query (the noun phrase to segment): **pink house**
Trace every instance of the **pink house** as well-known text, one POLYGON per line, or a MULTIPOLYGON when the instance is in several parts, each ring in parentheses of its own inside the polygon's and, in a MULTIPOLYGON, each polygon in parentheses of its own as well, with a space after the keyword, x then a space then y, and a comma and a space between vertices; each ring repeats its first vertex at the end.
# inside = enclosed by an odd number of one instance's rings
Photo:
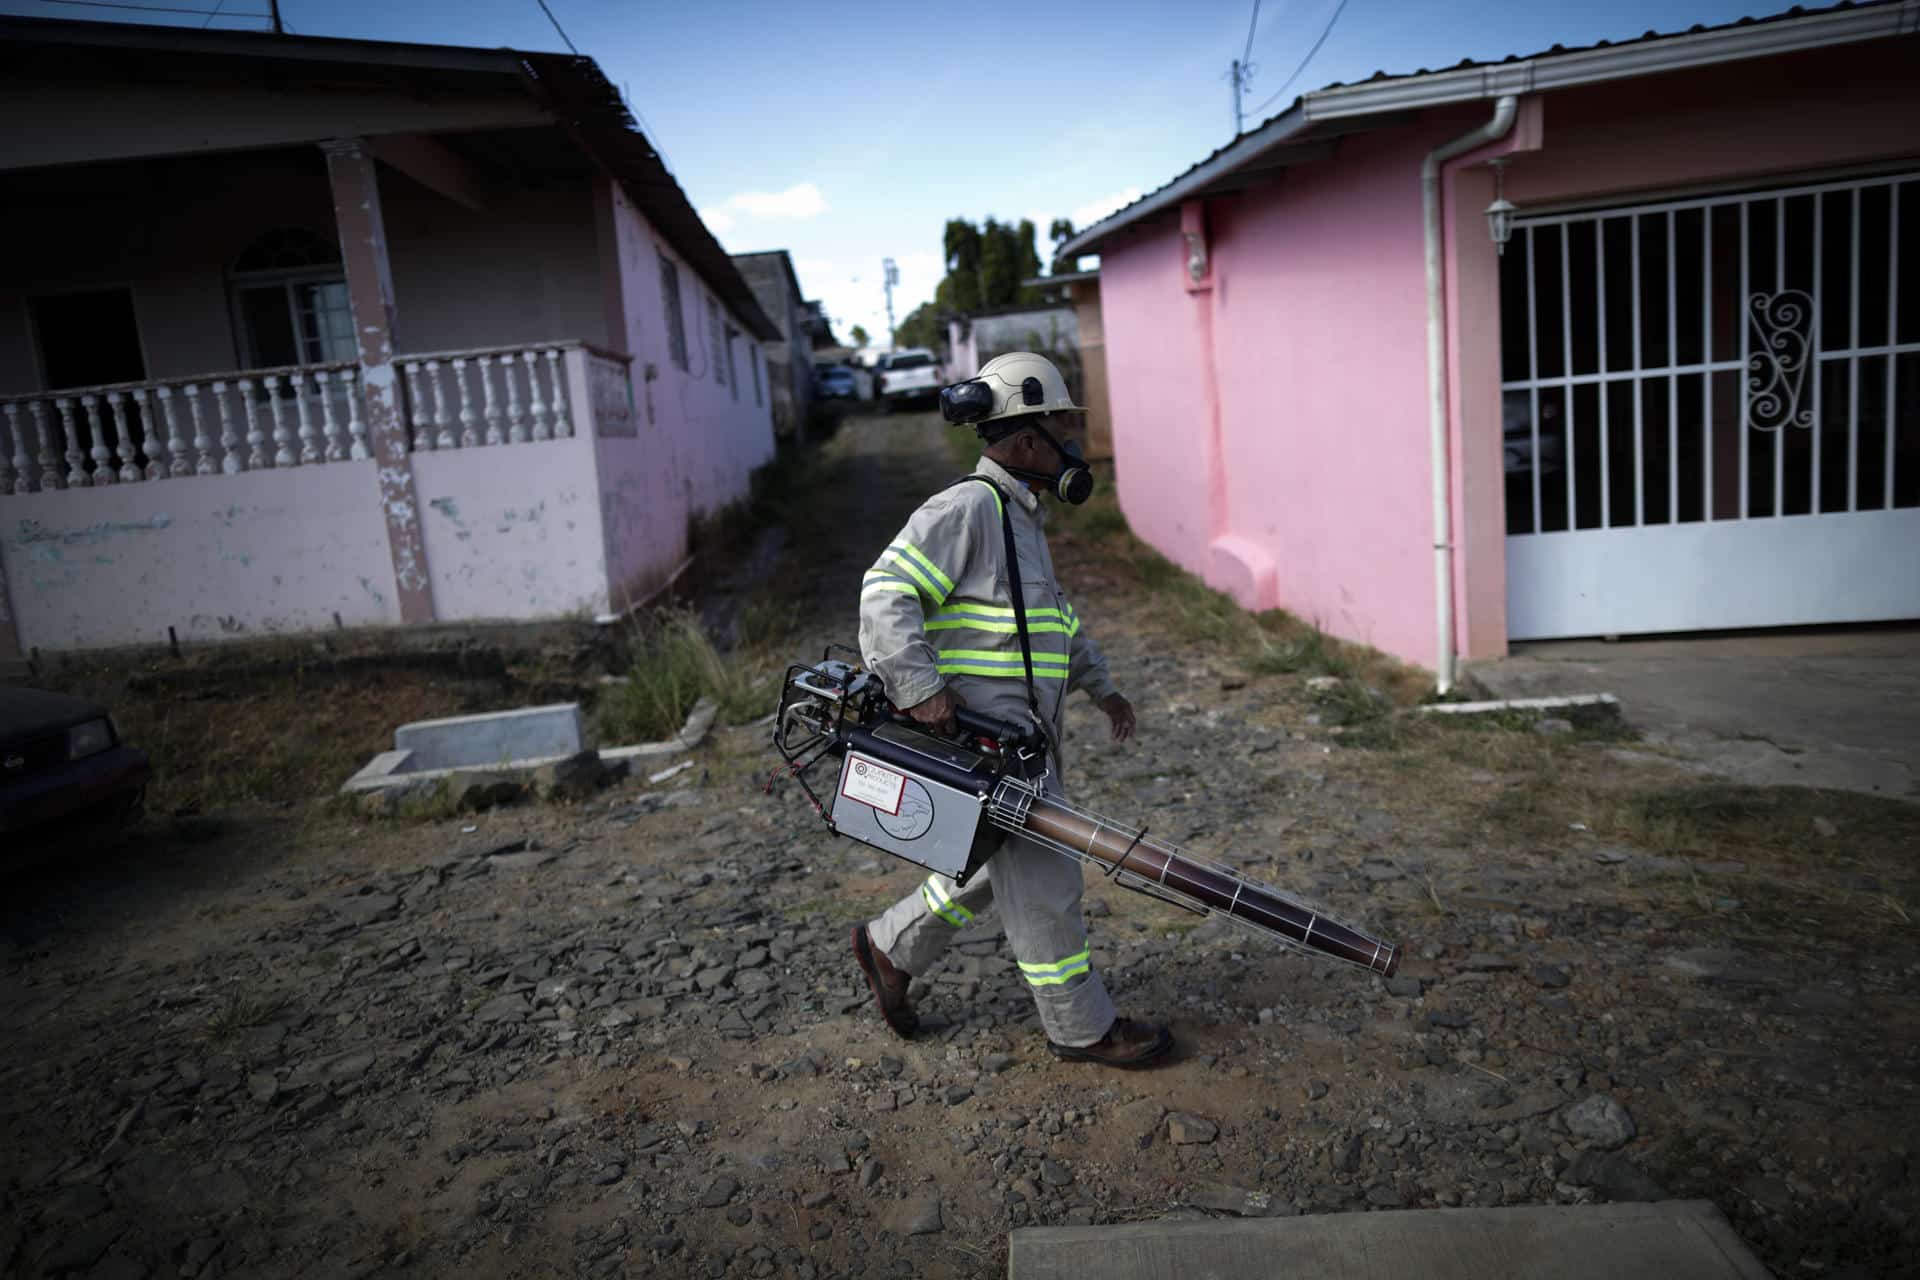
POLYGON ((1099 253, 1120 502, 1139 536, 1252 609, 1278 607, 1432 669, 1448 688, 1458 660, 1501 656, 1511 640, 1920 617, 1920 75, 1920 4, 1888 0, 1343 86, 1318 91, 1063 247, 1062 258, 1099 253))
POLYGON ((670 581, 687 560, 689 521, 738 497, 775 448, 763 345, 779 333, 591 59, 510 51, 5 17, 0 36, 9 70, 0 95, 0 241, 9 246, 0 275, 0 661, 23 652, 386 624, 616 615, 670 581))

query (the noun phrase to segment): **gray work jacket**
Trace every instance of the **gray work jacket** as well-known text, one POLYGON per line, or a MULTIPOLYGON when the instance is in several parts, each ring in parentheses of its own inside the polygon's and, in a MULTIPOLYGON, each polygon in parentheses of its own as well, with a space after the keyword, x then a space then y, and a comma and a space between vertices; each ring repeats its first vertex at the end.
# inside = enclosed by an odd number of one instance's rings
MULTIPOLYGON (((970 709, 1020 724, 1028 720, 1024 668, 1007 576, 999 497, 990 486, 969 480, 938 492, 924 502, 863 578, 858 642, 867 667, 880 675, 894 704, 908 709, 947 686, 970 709)), ((1045 511, 1035 493, 991 459, 983 458, 973 474, 991 478, 1009 498, 1040 708, 1056 743, 1060 740, 1066 692, 1078 688, 1097 700, 1117 691, 1105 660, 1058 585, 1044 531, 1045 511)))

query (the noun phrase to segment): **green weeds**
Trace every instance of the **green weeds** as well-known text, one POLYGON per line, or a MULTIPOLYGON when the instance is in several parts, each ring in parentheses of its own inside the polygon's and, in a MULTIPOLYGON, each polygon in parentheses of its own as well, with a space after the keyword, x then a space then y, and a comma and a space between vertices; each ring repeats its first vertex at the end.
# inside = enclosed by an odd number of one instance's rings
POLYGON ((688 611, 670 610, 634 618, 629 639, 631 660, 624 682, 608 687, 597 708, 603 739, 621 743, 662 740, 678 732, 696 703, 705 696, 717 701, 722 723, 739 723, 764 713, 768 696, 767 677, 749 653, 739 649, 724 655, 714 644, 697 616, 688 611))

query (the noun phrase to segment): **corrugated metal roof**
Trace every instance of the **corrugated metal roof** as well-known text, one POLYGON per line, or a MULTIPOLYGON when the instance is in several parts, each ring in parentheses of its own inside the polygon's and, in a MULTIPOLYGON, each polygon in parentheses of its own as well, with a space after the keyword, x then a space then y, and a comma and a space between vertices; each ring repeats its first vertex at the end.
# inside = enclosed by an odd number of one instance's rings
MULTIPOLYGON (((1696 24, 1684 30, 1664 32, 1650 30, 1636 38, 1570 47, 1558 44, 1532 54, 1513 54, 1497 60, 1478 61, 1468 58, 1452 66, 1401 73, 1380 70, 1360 82, 1334 82, 1299 96, 1283 110, 1270 116, 1155 189, 1084 230, 1063 246, 1075 255, 1095 253, 1100 239, 1138 218, 1173 189, 1205 170, 1232 171, 1236 155, 1244 154, 1247 163, 1273 151, 1276 143, 1309 136, 1313 119, 1331 119, 1333 112, 1314 112, 1315 105, 1328 97, 1342 97, 1383 85, 1411 83, 1477 71, 1491 72, 1564 57, 1633 48, 1717 32, 1732 32, 1850 11, 1902 9, 1914 13, 1920 22, 1920 6, 1913 0, 1841 0, 1833 5, 1810 7, 1796 5, 1782 12, 1715 25, 1696 24), (1262 136, 1291 121, 1297 126, 1280 138, 1262 136)), ((1370 110, 1380 112, 1405 108, 1383 105, 1370 110)))

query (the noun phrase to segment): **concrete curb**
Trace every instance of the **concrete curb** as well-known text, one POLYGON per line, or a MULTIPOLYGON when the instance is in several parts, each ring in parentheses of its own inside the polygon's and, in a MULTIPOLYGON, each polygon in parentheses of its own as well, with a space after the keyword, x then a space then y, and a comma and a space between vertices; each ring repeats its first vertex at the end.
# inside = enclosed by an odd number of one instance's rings
MULTIPOLYGON (((577 738, 572 750, 499 760, 476 757, 456 740, 449 750, 463 762, 440 767, 416 769, 408 767, 420 754, 420 749, 402 746, 403 740, 424 744, 431 750, 447 735, 457 738, 463 728, 482 741, 510 742, 493 731, 501 724, 537 712, 552 720, 556 713, 569 713, 577 725, 582 723, 578 703, 413 723, 395 729, 396 749, 377 755, 339 787, 342 795, 413 791, 462 773, 481 771, 506 777, 527 777, 539 769, 573 757, 581 751, 577 738)), ((719 709, 711 697, 698 700, 678 734, 668 740, 600 749, 597 754, 607 764, 677 755, 698 747, 711 731, 719 709)), ((540 721, 542 732, 554 729, 554 724, 540 721)))

